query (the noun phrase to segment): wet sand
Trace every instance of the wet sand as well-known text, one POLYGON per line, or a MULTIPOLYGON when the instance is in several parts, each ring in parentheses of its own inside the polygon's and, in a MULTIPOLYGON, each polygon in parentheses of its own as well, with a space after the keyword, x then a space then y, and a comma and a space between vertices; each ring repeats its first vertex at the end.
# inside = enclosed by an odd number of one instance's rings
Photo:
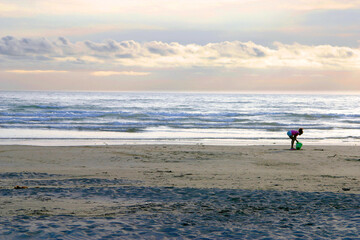
POLYGON ((290 151, 287 146, 210 146, 194 145, 190 146, 178 145, 121 145, 123 146, 79 147, 0 146, 0 173, 13 172, 32 172, 54 174, 64 174, 70 177, 77 177, 119 179, 136 181, 135 186, 159 186, 209 188, 244 189, 253 190, 292 190, 306 192, 339 192, 360 193, 360 147, 352 146, 307 146, 297 151, 290 151))

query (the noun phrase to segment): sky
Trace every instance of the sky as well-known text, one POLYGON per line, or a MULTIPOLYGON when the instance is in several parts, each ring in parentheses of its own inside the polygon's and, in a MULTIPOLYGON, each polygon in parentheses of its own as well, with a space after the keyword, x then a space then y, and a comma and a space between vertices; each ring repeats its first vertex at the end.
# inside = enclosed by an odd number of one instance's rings
POLYGON ((60 0, 0 0, 0 90, 109 91, 217 91, 225 92, 260 91, 274 91, 278 92, 303 91, 327 92, 332 91, 360 91, 360 0, 181 0, 60 0))

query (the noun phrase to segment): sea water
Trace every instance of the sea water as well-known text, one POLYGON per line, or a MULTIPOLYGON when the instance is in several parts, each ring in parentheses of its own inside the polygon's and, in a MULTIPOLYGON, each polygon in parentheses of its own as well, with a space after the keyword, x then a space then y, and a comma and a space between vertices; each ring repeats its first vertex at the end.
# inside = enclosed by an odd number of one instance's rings
POLYGON ((149 143, 235 145, 289 144, 286 132, 291 129, 304 128, 304 134, 298 138, 305 144, 323 144, 356 145, 360 143, 360 95, 352 94, 265 94, 221 93, 176 93, 126 92, 0 92, 0 144, 66 145, 126 144, 149 143))

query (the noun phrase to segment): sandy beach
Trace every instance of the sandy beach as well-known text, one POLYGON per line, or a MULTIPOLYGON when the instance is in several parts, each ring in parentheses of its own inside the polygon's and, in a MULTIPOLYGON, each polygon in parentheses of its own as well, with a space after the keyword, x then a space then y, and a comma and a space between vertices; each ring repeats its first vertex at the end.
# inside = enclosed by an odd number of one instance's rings
POLYGON ((0 146, 0 239, 15 239, 22 237, 38 239, 73 237, 98 239, 124 237, 128 239, 151 238, 195 239, 199 237, 218 238, 238 238, 249 239, 267 237, 275 239, 286 239, 290 237, 317 238, 353 237, 359 235, 360 149, 354 146, 305 146, 302 150, 292 151, 286 146, 260 146, 140 145, 69 147, 14 146, 0 146))
MULTIPOLYGON (((287 146, 212 146, 194 145, 190 146, 178 145, 123 145, 121 146, 57 147, 12 146, 0 146, 1 173, 14 172, 32 172, 54 174, 60 174, 64 177, 74 178, 98 178, 131 180, 136 186, 155 186, 205 188, 215 188, 261 190, 292 190, 306 192, 339 192, 360 193, 360 167, 360 148, 355 146, 307 146, 298 151, 290 151, 287 146)), ((10 184, 2 187, 14 187, 10 184)))

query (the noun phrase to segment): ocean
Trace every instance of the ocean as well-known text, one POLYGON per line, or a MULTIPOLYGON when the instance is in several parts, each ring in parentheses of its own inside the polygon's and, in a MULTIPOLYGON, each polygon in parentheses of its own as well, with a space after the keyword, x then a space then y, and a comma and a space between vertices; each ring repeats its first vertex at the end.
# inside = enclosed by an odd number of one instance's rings
POLYGON ((304 134, 298 138, 304 145, 311 144, 321 144, 356 145, 360 143, 360 95, 330 94, 255 94, 233 93, 167 93, 137 92, 0 92, 0 144, 63 145, 143 144, 159 143, 172 144, 206 144, 229 145, 249 145, 290 144, 286 132, 291 129, 304 128, 304 134))

